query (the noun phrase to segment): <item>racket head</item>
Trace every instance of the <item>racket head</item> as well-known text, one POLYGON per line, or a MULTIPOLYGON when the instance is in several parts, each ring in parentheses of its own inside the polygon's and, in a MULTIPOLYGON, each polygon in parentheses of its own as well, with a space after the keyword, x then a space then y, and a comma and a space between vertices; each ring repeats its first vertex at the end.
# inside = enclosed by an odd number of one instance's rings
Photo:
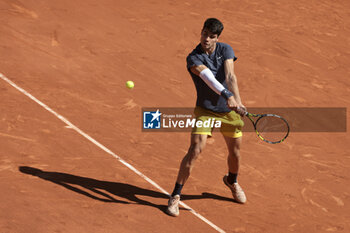
POLYGON ((283 142, 288 136, 289 134, 290 128, 288 122, 282 117, 278 115, 272 114, 261 114, 263 115, 259 115, 259 117, 256 121, 254 125, 255 130, 259 138, 264 141, 271 144, 275 144, 283 142))

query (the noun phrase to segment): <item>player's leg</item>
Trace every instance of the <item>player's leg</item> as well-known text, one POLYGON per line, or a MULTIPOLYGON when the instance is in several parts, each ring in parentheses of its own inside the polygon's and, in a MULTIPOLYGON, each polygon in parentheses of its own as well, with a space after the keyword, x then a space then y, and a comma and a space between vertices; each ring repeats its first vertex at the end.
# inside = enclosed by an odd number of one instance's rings
POLYGON ((177 183, 183 185, 185 184, 194 166, 194 163, 204 148, 206 143, 207 137, 209 135, 201 134, 192 134, 191 137, 191 143, 187 153, 181 162, 179 172, 178 171, 177 183))
POLYGON ((227 160, 228 166, 228 175, 225 175, 223 179, 225 184, 230 188, 234 198, 237 202, 241 203, 245 203, 246 201, 246 197, 244 193, 244 192, 240 186, 237 181, 237 177, 239 172, 240 162, 240 150, 242 142, 242 137, 232 137, 224 136, 225 140, 228 150, 228 156, 227 160))
POLYGON ((240 164, 240 150, 242 142, 242 137, 235 138, 224 136, 225 141, 227 146, 228 152, 228 156, 227 160, 229 173, 234 174, 236 175, 234 176, 230 176, 229 179, 229 183, 237 182, 237 178, 239 170, 240 164))
POLYGON ((179 216, 179 207, 178 207, 180 199, 181 191, 183 186, 186 182, 189 177, 192 170, 194 166, 194 163, 201 153, 205 146, 208 135, 202 134, 191 134, 191 141, 190 146, 187 153, 182 160, 178 173, 177 180, 175 186, 168 203, 167 213, 173 216, 179 216))

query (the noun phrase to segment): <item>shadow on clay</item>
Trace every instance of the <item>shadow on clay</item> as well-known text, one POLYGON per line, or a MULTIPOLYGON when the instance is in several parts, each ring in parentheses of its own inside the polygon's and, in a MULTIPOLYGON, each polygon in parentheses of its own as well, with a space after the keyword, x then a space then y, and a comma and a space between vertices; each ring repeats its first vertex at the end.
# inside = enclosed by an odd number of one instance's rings
MULTIPOLYGON (((146 196, 156 198, 162 198, 168 200, 168 196, 160 192, 142 188, 128 184, 116 182, 102 181, 90 178, 82 177, 64 173, 44 171, 36 168, 25 166, 20 166, 19 171, 25 174, 32 175, 59 185, 67 189, 99 201, 123 204, 136 204, 150 206, 157 208, 165 213, 166 211, 167 205, 158 205, 139 198, 138 196, 146 196), (120 197, 129 201, 119 200, 114 197, 120 197), (90 190, 91 192, 84 191, 84 189, 90 190)), ((181 195, 181 200, 206 199, 213 199, 232 202, 235 200, 210 193, 202 193, 202 195, 187 195, 185 194, 181 195)), ((179 208, 183 210, 188 210, 184 208, 179 208)))

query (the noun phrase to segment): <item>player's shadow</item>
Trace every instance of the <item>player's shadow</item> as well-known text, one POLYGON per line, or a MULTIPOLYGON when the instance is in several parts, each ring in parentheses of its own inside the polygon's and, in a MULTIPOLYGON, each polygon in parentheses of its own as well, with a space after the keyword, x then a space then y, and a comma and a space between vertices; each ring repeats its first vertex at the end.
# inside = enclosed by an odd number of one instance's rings
MULTIPOLYGON (((167 205, 160 205, 138 198, 139 195, 148 197, 168 199, 167 195, 160 192, 142 188, 128 184, 116 182, 102 181, 90 178, 82 177, 64 173, 43 171, 36 168, 25 166, 19 167, 19 171, 23 173, 35 176, 62 186, 67 189, 99 201, 123 204, 137 204, 151 206, 159 209, 164 212, 165 212, 167 205), (128 200, 129 201, 120 200, 116 199, 115 196, 128 200), (84 190, 84 189, 92 191, 90 192, 84 190)), ((233 202, 232 199, 209 193, 202 193, 202 195, 181 195, 181 200, 202 199, 214 199, 233 202)))

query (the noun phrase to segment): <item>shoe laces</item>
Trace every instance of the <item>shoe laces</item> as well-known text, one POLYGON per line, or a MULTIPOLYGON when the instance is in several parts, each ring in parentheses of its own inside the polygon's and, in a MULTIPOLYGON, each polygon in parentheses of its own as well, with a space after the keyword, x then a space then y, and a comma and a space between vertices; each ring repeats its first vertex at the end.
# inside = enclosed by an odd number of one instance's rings
POLYGON ((238 183, 234 183, 232 186, 234 189, 235 190, 239 192, 243 191, 239 184, 238 183))
POLYGON ((177 196, 173 196, 175 197, 171 197, 170 201, 171 205, 173 205, 177 204, 180 200, 181 199, 177 196))

